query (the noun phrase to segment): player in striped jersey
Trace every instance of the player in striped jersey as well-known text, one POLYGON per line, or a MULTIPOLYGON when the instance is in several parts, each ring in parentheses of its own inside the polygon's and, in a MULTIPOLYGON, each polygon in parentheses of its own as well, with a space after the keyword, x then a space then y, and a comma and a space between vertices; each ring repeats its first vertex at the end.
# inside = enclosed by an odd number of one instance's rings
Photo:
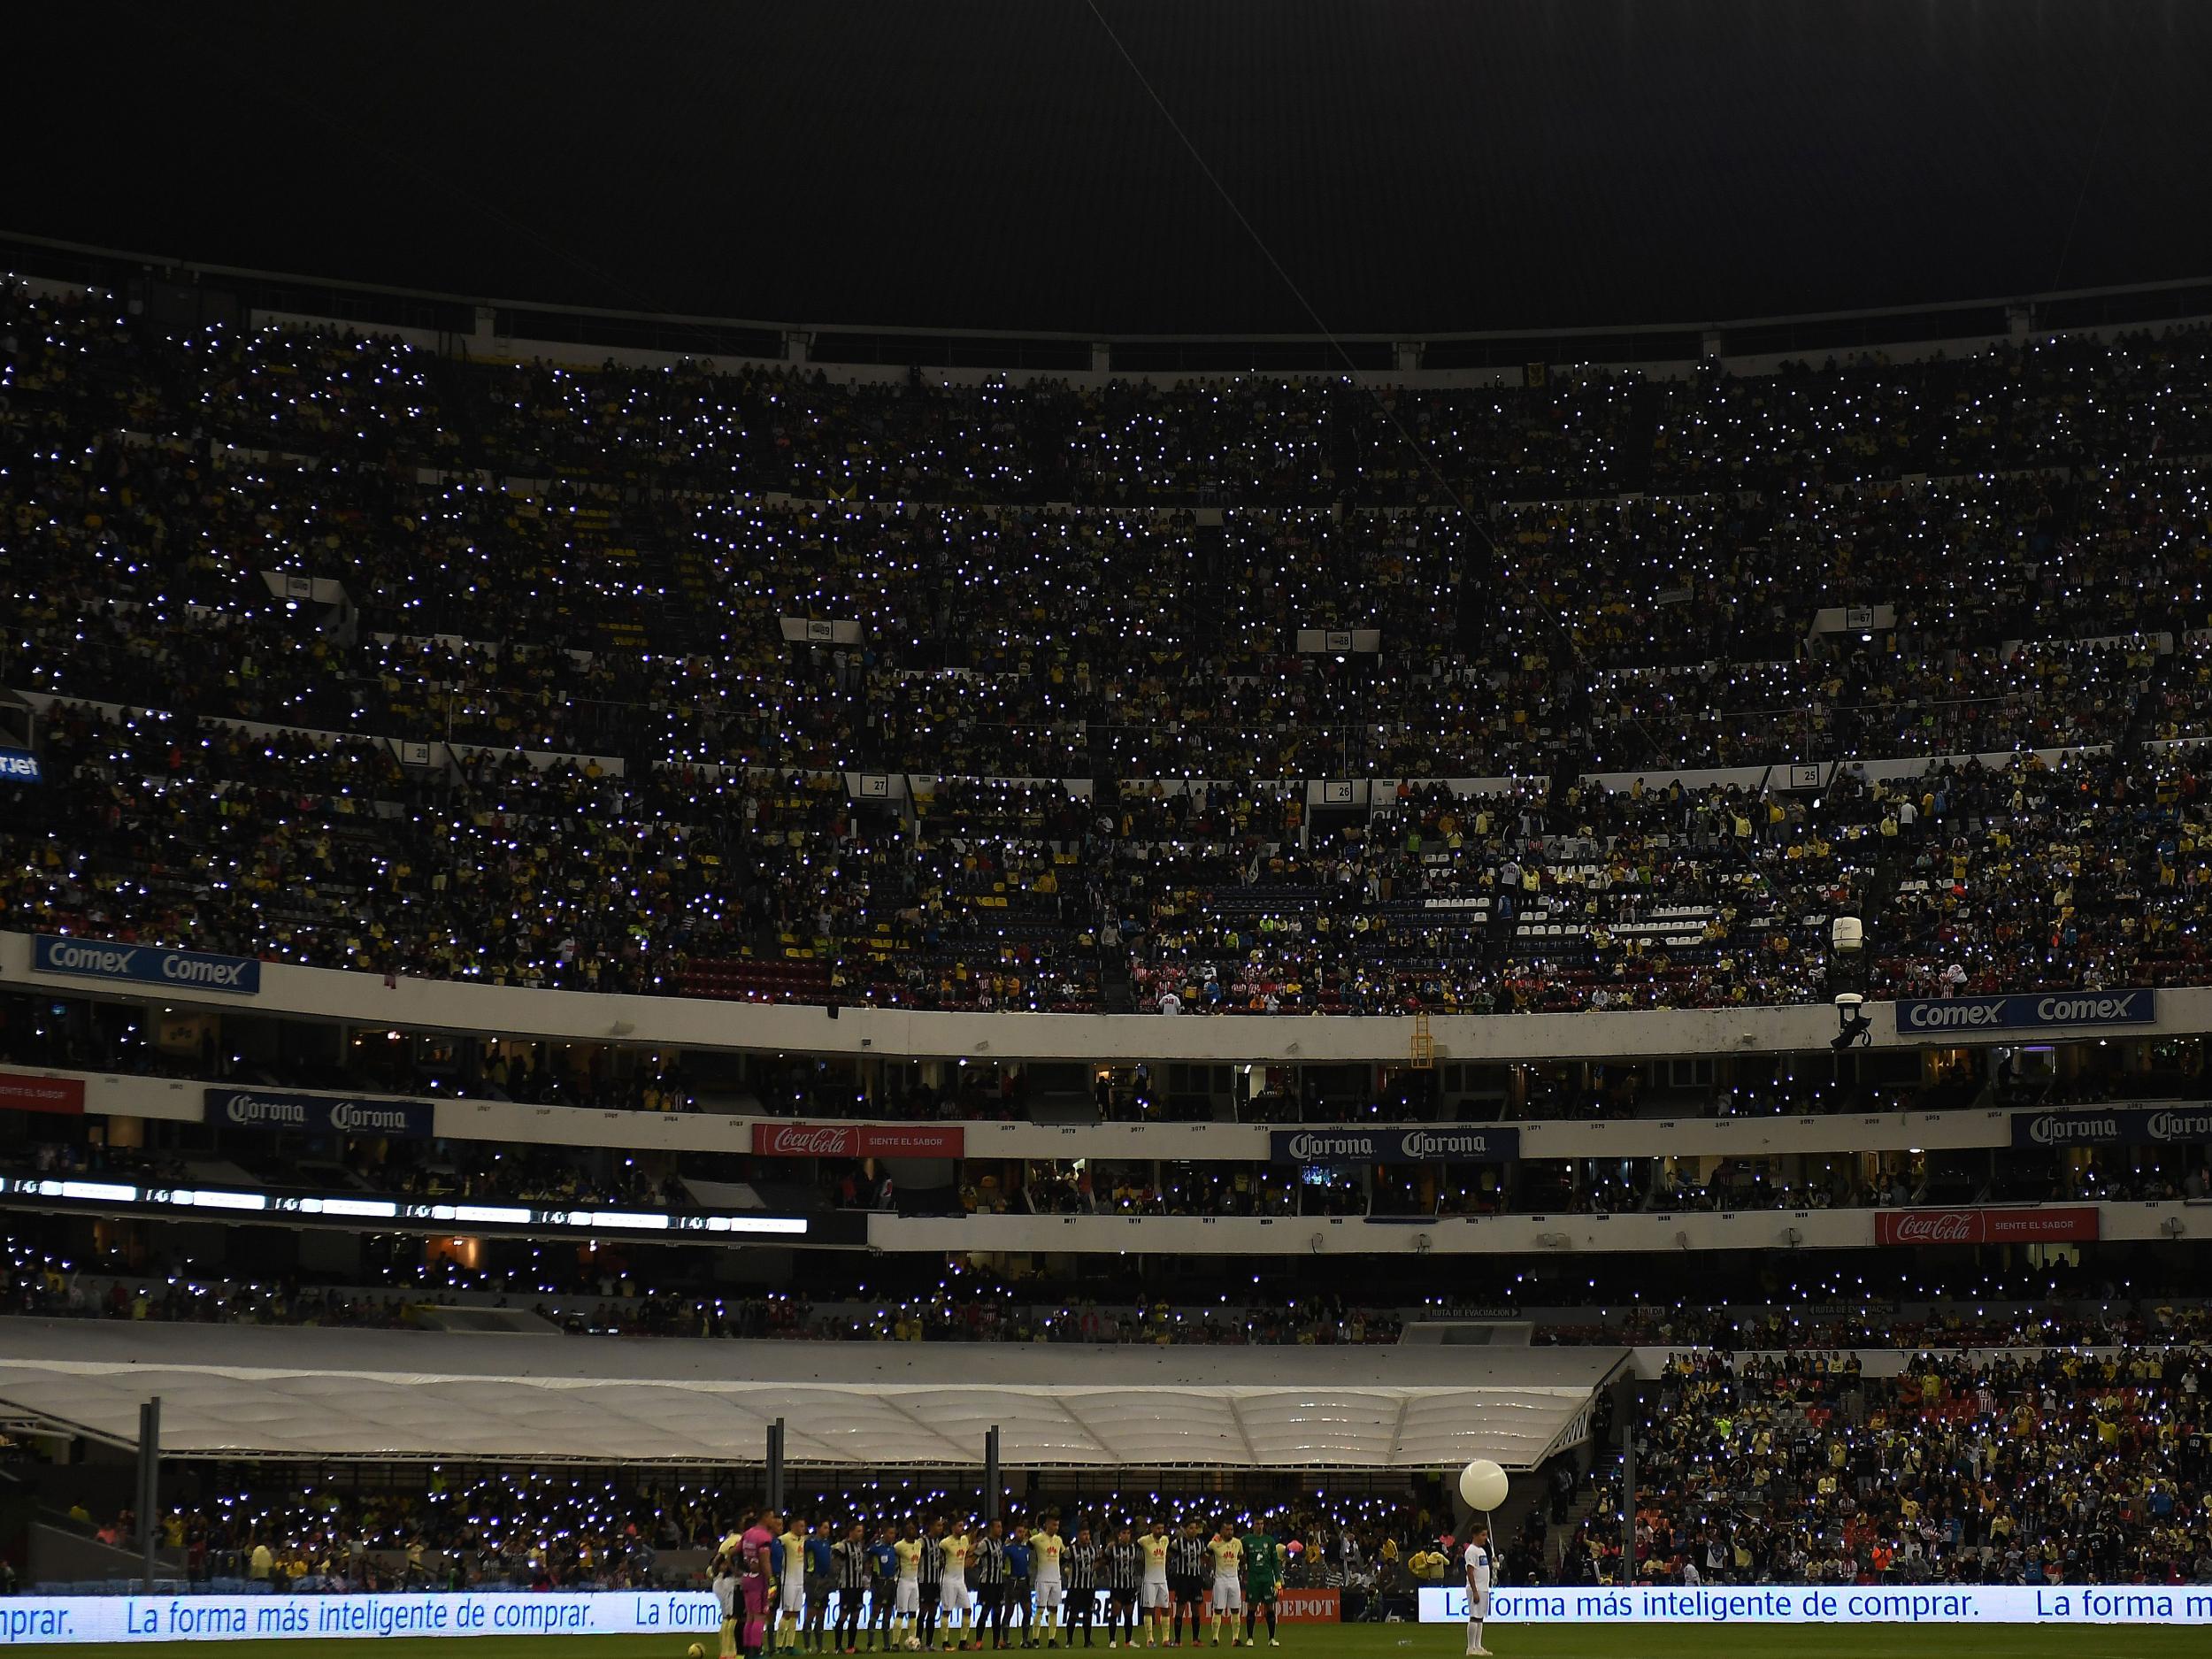
POLYGON ((918 1636, 924 1648, 934 1644, 940 1613, 940 1604, 937 1592, 943 1572, 943 1541, 947 1523, 942 1517, 931 1517, 927 1523, 927 1532, 924 1537, 920 1570, 923 1588, 918 1636))
POLYGON ((1187 1615, 1192 1646, 1199 1645, 1202 1611, 1207 1601, 1206 1580, 1210 1563, 1202 1523, 1193 1516, 1171 1539, 1166 1573, 1173 1601, 1172 1646, 1180 1646, 1183 1624, 1187 1615))
POLYGON ((1083 1647, 1091 1647, 1100 1593, 1104 1587, 1105 1562, 1102 1546, 1094 1540, 1089 1526, 1082 1525, 1065 1550, 1064 1563, 1066 1579, 1068 1608, 1066 1635, 1069 1645, 1072 1647, 1077 1628, 1081 1629, 1083 1647))
POLYGON ((1135 1647, 1139 1623, 1149 1619, 1139 1608, 1140 1586, 1144 1570, 1143 1551, 1132 1536, 1131 1527, 1124 1525, 1104 1553, 1106 1582, 1110 1592, 1109 1647, 1115 1647, 1120 1632, 1130 1647, 1135 1647))

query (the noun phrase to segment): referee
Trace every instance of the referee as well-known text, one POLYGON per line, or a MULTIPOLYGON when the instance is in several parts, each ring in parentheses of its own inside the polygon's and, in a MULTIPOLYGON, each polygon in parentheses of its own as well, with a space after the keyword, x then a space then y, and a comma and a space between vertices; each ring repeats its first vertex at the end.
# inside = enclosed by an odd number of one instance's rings
POLYGON ((1008 1581, 1000 1628, 1007 1632, 1006 1645, 1012 1645, 1015 1628, 1018 1626, 1018 1646, 1026 1649, 1035 1646, 1032 1626, 1032 1586, 1034 1569, 1034 1552, 1027 1526, 1018 1523, 1003 1548, 1008 1581))
POLYGON ((892 1646, 892 1624, 896 1601, 896 1588, 899 1571, 899 1555, 892 1528, 887 1522, 878 1522, 874 1539, 868 1548, 871 1572, 868 1649, 888 1651, 892 1646))
POLYGON ((1078 1624, 1081 1629, 1084 1647, 1091 1647, 1102 1563, 1101 1550, 1087 1525, 1083 1525, 1064 1553, 1064 1564, 1066 1590, 1065 1640, 1071 1647, 1078 1624))
POLYGON ((1171 1538, 1167 1565, 1168 1581, 1174 1607, 1171 1646, 1180 1646, 1183 1620, 1187 1610, 1190 1620, 1192 1644, 1198 1645, 1204 1616, 1205 1580, 1210 1563, 1199 1520, 1188 1519, 1182 1531, 1171 1538))

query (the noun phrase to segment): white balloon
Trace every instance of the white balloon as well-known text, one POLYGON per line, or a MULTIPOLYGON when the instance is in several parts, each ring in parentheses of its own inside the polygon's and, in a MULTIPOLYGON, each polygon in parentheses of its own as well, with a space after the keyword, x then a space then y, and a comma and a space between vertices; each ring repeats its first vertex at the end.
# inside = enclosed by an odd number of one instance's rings
POLYGON ((1497 1463, 1478 1458, 1463 1470, 1459 1478, 1459 1494, 1471 1508, 1485 1512, 1493 1511, 1502 1506, 1507 1494, 1509 1483, 1507 1474, 1497 1463))

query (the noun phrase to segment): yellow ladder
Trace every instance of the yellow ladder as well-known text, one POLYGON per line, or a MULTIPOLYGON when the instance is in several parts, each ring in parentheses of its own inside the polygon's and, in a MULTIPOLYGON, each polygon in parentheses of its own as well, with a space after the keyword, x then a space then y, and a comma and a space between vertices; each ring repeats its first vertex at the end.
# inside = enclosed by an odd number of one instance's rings
POLYGON ((1429 1016, 1425 1010, 1415 1011, 1413 1030, 1409 1044, 1409 1063, 1410 1069, 1423 1071, 1432 1070, 1434 1061, 1432 1039, 1431 1035, 1429 1016))

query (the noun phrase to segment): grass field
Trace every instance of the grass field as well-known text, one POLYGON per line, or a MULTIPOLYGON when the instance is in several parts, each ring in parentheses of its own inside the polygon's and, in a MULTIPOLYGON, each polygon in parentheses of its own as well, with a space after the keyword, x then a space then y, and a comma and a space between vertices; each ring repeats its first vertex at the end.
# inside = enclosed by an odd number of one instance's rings
MULTIPOLYGON (((1778 1654, 1789 1659, 2162 1659, 2212 1653, 2212 1629, 2195 1627, 1736 1626, 1716 1628, 1517 1629, 1493 1624, 1486 1643, 1499 1659, 1755 1659, 1778 1654)), ((58 1646, 50 1649, 53 1659, 301 1659, 303 1650, 373 1650, 376 1659, 684 1659, 687 1640, 680 1637, 514 1638, 426 1638, 413 1637, 305 1642, 248 1640, 58 1646)), ((1463 1626, 1364 1625, 1286 1627, 1282 1648, 1261 1653, 1283 1659, 1458 1659, 1464 1646, 1463 1626)))

